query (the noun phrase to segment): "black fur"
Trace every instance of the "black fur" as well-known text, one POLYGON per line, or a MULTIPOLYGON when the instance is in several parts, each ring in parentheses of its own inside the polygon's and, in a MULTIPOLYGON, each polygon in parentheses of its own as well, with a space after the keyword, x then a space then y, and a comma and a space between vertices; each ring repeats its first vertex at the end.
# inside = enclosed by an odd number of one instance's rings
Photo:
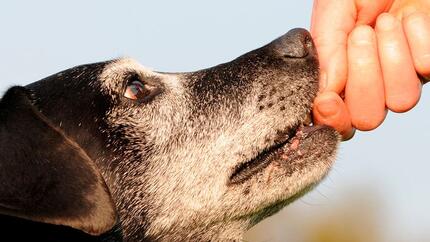
POLYGON ((57 130, 36 108, 33 104, 32 95, 29 90, 22 87, 14 87, 7 92, 0 102, 0 213, 12 215, 17 217, 0 216, 0 227, 3 231, 2 236, 6 233, 12 233, 7 238, 18 238, 39 239, 35 241, 65 241, 55 236, 67 236, 63 238, 73 238, 70 234, 76 234, 77 238, 89 237, 76 230, 72 233, 72 229, 59 226, 39 224, 21 219, 22 218, 38 221, 44 221, 51 218, 66 220, 84 217, 93 212, 95 206, 99 206, 96 201, 91 201, 86 197, 91 195, 95 187, 103 186, 106 196, 110 196, 108 191, 90 160, 80 152, 79 148, 70 143, 61 131, 57 130), (19 225, 20 232, 17 237, 15 225, 19 225))

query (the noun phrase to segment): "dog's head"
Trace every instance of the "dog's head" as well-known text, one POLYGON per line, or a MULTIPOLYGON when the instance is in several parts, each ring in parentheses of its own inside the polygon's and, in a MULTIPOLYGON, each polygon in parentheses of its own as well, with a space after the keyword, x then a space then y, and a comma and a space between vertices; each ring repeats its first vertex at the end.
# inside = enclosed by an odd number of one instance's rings
POLYGON ((308 125, 312 102, 318 87, 318 62, 311 38, 305 30, 295 29, 265 46, 244 55, 228 63, 192 73, 163 73, 150 71, 132 60, 126 59, 80 66, 61 72, 25 87, 14 87, 6 93, 0 104, 0 212, 41 222, 65 225, 97 235, 108 230, 117 222, 122 227, 125 240, 143 239, 238 238, 247 229, 262 219, 272 214, 317 184, 330 169, 339 137, 332 128, 308 125))

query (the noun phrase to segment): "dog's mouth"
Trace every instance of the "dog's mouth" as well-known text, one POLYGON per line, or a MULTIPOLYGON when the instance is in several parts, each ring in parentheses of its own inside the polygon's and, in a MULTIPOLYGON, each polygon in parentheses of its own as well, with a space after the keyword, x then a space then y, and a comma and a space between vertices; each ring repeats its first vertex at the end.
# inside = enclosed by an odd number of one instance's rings
POLYGON ((314 133, 326 128, 326 126, 318 125, 313 125, 311 116, 309 113, 307 119, 302 123, 289 129, 288 131, 278 135, 274 145, 271 146, 264 149, 253 158, 236 166, 229 178, 229 185, 239 184, 243 183, 262 171, 274 161, 278 161, 282 160, 286 162, 305 156, 303 149, 299 149, 300 144, 314 133))

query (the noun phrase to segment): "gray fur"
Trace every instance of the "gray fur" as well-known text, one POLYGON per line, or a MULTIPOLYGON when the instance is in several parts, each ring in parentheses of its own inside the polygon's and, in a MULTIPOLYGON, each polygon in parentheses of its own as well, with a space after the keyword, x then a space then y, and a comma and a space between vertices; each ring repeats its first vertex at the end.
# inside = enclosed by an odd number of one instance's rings
MULTIPOLYGON (((130 224, 125 226, 130 234, 139 233, 139 223, 133 220, 140 217, 141 207, 145 207, 146 234, 152 238, 172 241, 186 238, 213 239, 239 238, 256 222, 252 219, 263 215, 264 209, 278 203, 288 203, 291 197, 318 182, 326 173, 333 159, 333 151, 338 139, 321 135, 324 141, 316 140, 312 148, 323 149, 324 159, 313 161, 295 161, 310 164, 294 171, 287 177, 277 163, 273 163, 260 174, 247 183, 232 187, 226 186, 231 170, 240 162, 253 158, 263 149, 273 144, 278 130, 286 130, 304 121, 310 110, 312 100, 317 89, 317 70, 316 61, 289 63, 279 66, 265 67, 266 63, 258 64, 258 59, 243 68, 248 72, 243 75, 252 75, 252 81, 243 100, 230 100, 236 96, 233 89, 231 96, 221 97, 216 104, 209 107, 203 115, 193 116, 192 100, 194 95, 186 85, 205 73, 177 74, 165 74, 153 72, 140 66, 130 59, 121 59, 107 66, 101 76, 106 93, 121 93, 115 83, 121 83, 121 73, 133 70, 144 77, 157 76, 166 87, 164 96, 142 109, 128 109, 118 106, 109 113, 110 126, 127 124, 131 128, 125 131, 128 138, 136 141, 121 153, 141 152, 146 159, 146 165, 142 166, 138 163, 131 168, 129 162, 124 162, 114 173, 130 173, 124 181, 122 176, 113 178, 109 183, 120 184, 113 193, 125 200, 130 197, 145 197, 146 199, 135 199, 132 204, 119 204, 126 212, 123 216, 123 223, 130 224), (150 157, 146 157, 148 148, 152 150, 150 157), (330 142, 330 146, 324 148, 324 142, 330 142), (144 140, 139 136, 145 134, 144 140), (281 111, 282 106, 288 107, 281 111), (130 206, 135 209, 127 210, 130 206), (261 106, 267 107, 260 110, 261 106)), ((209 101, 215 97, 208 96, 209 101)))
MULTIPOLYGON (((119 59, 106 64, 95 79, 89 80, 87 84, 111 99, 112 107, 102 118, 107 124, 99 130, 107 139, 96 143, 109 152, 88 152, 103 176, 115 202, 123 235, 125 241, 153 240, 158 241, 209 241, 240 240, 247 229, 274 213, 316 185, 328 172, 332 164, 339 138, 335 131, 326 127, 315 127, 299 129, 295 137, 286 137, 287 133, 304 123, 310 112, 318 86, 318 66, 316 54, 308 35, 302 30, 294 30, 270 44, 247 54, 231 62, 208 69, 190 73, 161 73, 152 71, 129 59, 119 59), (163 91, 150 102, 132 106, 123 96, 127 77, 131 72, 143 80, 151 80, 159 84, 163 91), (229 181, 233 171, 242 164, 254 158, 263 151, 282 142, 288 142, 267 158, 267 165, 248 178, 236 183, 229 181)), ((76 139, 74 132, 67 132, 70 126, 76 127, 79 122, 58 119, 54 113, 46 115, 64 128, 66 133, 76 139)), ((88 150, 94 144, 79 144, 88 150)))

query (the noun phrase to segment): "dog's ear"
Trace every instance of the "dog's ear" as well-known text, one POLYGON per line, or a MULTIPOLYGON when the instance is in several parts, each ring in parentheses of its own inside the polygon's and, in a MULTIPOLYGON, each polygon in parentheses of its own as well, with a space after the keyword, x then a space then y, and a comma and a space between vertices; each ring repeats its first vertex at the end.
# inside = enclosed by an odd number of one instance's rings
POLYGON ((99 235, 111 229, 116 221, 116 212, 106 184, 90 158, 78 145, 57 128, 41 113, 34 107, 30 92, 22 87, 14 87, 8 90, 0 102, 0 213, 8 215, 45 223, 68 226, 93 235, 99 235))

